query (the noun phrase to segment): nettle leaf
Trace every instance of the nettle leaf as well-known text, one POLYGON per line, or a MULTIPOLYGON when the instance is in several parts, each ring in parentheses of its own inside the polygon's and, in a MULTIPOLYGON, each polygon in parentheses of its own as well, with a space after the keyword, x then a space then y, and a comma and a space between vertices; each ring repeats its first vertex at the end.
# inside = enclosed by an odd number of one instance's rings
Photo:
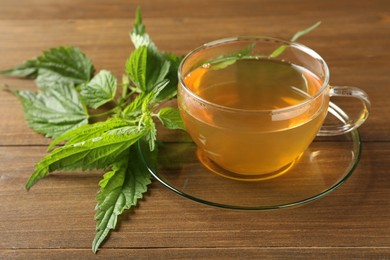
POLYGON ((126 64, 126 71, 130 79, 141 92, 145 92, 147 93, 151 91, 155 88, 157 84, 164 80, 170 71, 171 64, 169 60, 164 59, 162 55, 158 53, 153 51, 146 46, 142 46, 132 52, 126 64))
POLYGON ((57 48, 53 48, 43 52, 42 56, 37 57, 37 63, 39 67, 38 74, 36 81, 38 86, 50 86, 54 82, 61 82, 66 84, 77 85, 87 82, 92 78, 95 70, 91 61, 88 57, 77 48, 73 47, 61 47, 57 48))
POLYGON ((126 65, 126 70, 130 78, 139 89, 145 92, 149 92, 160 82, 164 79, 168 79, 171 83, 169 85, 161 94, 158 100, 165 100, 173 97, 176 93, 178 79, 177 75, 177 71, 181 58, 173 54, 159 52, 157 48, 146 32, 144 24, 142 22, 142 18, 140 8, 137 8, 135 22, 133 28, 133 30, 130 35, 136 50, 131 55, 126 65))
POLYGON ((100 245, 108 235, 110 231, 116 227, 118 216, 123 213, 124 210, 129 209, 137 204, 137 201, 143 197, 143 195, 147 190, 147 185, 151 183, 151 176, 148 170, 142 162, 138 149, 133 146, 119 159, 112 166, 112 170, 106 173, 103 178, 99 183, 100 189, 97 196, 98 203, 96 207, 97 212, 95 216, 97 223, 96 228, 97 232, 93 241, 92 249, 95 254, 100 245))
POLYGON ((12 69, 0 71, 0 75, 5 75, 36 79, 37 85, 41 87, 48 87, 59 82, 64 84, 76 86, 89 81, 92 77, 94 73, 94 68, 90 59, 76 47, 59 47, 57 48, 53 48, 43 52, 43 54, 32 60, 28 60, 12 69))
POLYGON ((133 52, 131 54, 129 58, 126 63, 126 71, 130 79, 140 91, 145 92, 146 90, 146 72, 147 52, 147 48, 148 47, 144 46, 137 49, 133 52))
POLYGON ((135 18, 135 19, 132 32, 130 33, 130 37, 136 49, 142 46, 150 46, 152 49, 157 50, 156 46, 155 45, 152 41, 149 35, 146 33, 145 26, 142 21, 142 16, 140 7, 137 7, 135 18))
POLYGON ((207 62, 211 65, 210 69, 214 70, 218 70, 223 69, 235 63, 236 61, 249 56, 255 46, 255 42, 253 42, 249 44, 247 48, 231 53, 226 55, 222 55, 212 60, 211 60, 207 62))
POLYGON ((156 85, 157 84, 164 80, 168 73, 171 65, 169 61, 169 60, 164 59, 164 57, 159 53, 154 52, 149 48, 148 47, 147 56, 146 77, 146 88, 147 92, 153 90, 156 85))
MULTIPOLYGON (((289 40, 292 42, 294 42, 302 36, 309 33, 310 32, 319 26, 321 23, 319 20, 318 22, 311 26, 301 31, 299 31, 293 35, 293 37, 289 40)), ((274 51, 273 52, 273 53, 269 55, 269 57, 274 58, 278 57, 280 55, 285 51, 287 47, 286 45, 282 45, 274 51)))
POLYGON ((66 141, 67 146, 100 136, 104 133, 117 128, 128 126, 128 123, 122 119, 118 118, 110 118, 103 122, 99 122, 92 124, 83 125, 69 131, 58 137, 49 145, 48 150, 52 150, 56 145, 64 141, 66 141))
POLYGON ((117 86, 117 80, 115 76, 110 72, 106 70, 102 70, 89 82, 81 86, 81 95, 88 106, 95 109, 108 102, 112 100, 116 94, 117 86))
POLYGON ((156 104, 158 95, 161 93, 168 84, 169 82, 170 81, 166 79, 156 84, 156 85, 153 90, 152 90, 146 95, 144 97, 141 109, 143 113, 144 112, 148 112, 149 110, 154 108, 153 106, 156 104))
POLYGON ((166 75, 165 74, 165 78, 169 80, 169 84, 163 89, 157 98, 158 101, 167 100, 168 100, 176 96, 177 92, 178 79, 178 75, 177 73, 182 57, 180 57, 174 54, 168 53, 163 53, 163 58, 170 63, 169 69, 166 75))
POLYGON ((180 129, 185 130, 185 127, 180 115, 180 113, 178 109, 167 107, 168 108, 163 108, 159 111, 158 116, 158 117, 164 126, 169 129, 180 129))
POLYGON ((135 97, 135 99, 126 107, 125 108, 122 113, 122 117, 130 119, 139 116, 144 112, 148 112, 149 108, 149 106, 157 102, 157 98, 158 98, 160 93, 165 89, 169 82, 167 78, 156 85, 154 89, 147 94, 143 93, 141 93, 135 97))
POLYGON ((27 78, 36 78, 38 74, 38 65, 36 60, 28 60, 24 62, 24 63, 17 66, 15 68, 6 70, 0 71, 0 75, 5 75, 18 77, 27 78))
POLYGON ((26 189, 30 189, 35 183, 44 177, 50 172, 58 170, 67 170, 80 169, 84 170, 89 169, 100 169, 105 168, 109 165, 113 164, 121 154, 139 139, 141 138, 144 133, 134 126, 124 126, 107 131, 97 137, 95 137, 72 144, 63 146, 56 149, 44 158, 36 165, 35 170, 26 185, 26 189))
POLYGON ((144 102, 145 96, 147 96, 147 94, 142 93, 138 95, 137 95, 125 109, 123 110, 122 115, 125 118, 130 118, 135 117, 141 114, 142 112, 142 106, 144 102))
POLYGON ((151 116, 146 114, 145 114, 143 122, 143 128, 145 132, 144 137, 147 142, 148 142, 150 150, 153 151, 155 148, 155 144, 157 137, 157 130, 154 122, 151 116))
POLYGON ((50 137, 54 138, 72 129, 84 124, 88 124, 88 114, 80 99, 78 92, 71 86, 58 83, 50 88, 46 88, 37 93, 30 91, 17 91, 15 92, 19 97, 24 108, 25 117, 29 126, 36 131, 50 137))

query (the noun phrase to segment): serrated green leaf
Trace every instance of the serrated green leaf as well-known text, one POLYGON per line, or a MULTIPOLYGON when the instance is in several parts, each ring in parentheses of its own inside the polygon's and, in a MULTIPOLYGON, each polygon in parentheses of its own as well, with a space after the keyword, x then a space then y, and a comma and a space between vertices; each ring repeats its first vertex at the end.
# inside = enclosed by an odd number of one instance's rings
POLYGON ((169 71, 170 66, 170 62, 169 61, 164 59, 161 54, 156 53, 152 51, 148 48, 147 56, 146 75, 146 91, 149 92, 155 88, 157 84, 164 80, 167 75, 169 71))
POLYGON ((164 59, 162 55, 156 52, 152 51, 148 46, 142 46, 132 52, 126 64, 126 71, 128 74, 130 79, 141 92, 145 92, 147 93, 153 90, 159 82, 161 82, 167 75, 170 70, 170 62, 164 59))
POLYGON ((43 52, 42 56, 37 57, 37 61, 39 68, 36 82, 38 86, 44 87, 51 86, 53 82, 59 82, 76 86, 89 81, 92 77, 94 73, 94 68, 90 59, 76 47, 60 47, 58 48, 53 48, 43 52))
POLYGON ((156 46, 155 45, 152 41, 149 35, 146 33, 145 26, 142 21, 141 7, 137 7, 135 19, 132 32, 130 33, 130 37, 136 49, 143 46, 147 46, 151 48, 153 50, 157 50, 156 46))
POLYGON ((140 67, 140 63, 135 59, 129 59, 126 65, 126 70, 130 78, 139 89, 144 92, 149 92, 160 82, 164 79, 168 79, 170 83, 160 94, 156 101, 168 100, 172 98, 176 95, 178 79, 177 72, 181 59, 176 55, 168 53, 163 53, 159 51, 146 32, 144 24, 142 22, 141 9, 137 8, 133 30, 130 35, 136 49, 135 53, 137 53, 137 49, 142 48, 146 49, 146 59, 145 68, 143 65, 141 70, 140 67), (139 84, 140 82, 139 78, 144 79, 143 84, 139 84))
POLYGON ((15 68, 6 70, 0 71, 0 75, 4 75, 20 77, 25 78, 36 78, 38 74, 38 65, 36 61, 37 60, 28 60, 24 62, 24 63, 17 66, 15 68))
MULTIPOLYGON (((101 208, 105 208, 106 206, 111 204, 109 195, 118 188, 123 186, 126 171, 129 161, 128 150, 121 156, 123 157, 118 159, 113 165, 111 171, 105 173, 102 180, 99 183, 100 189, 98 193, 96 198, 99 203, 97 206, 101 208)), ((97 226, 97 230, 100 224, 98 221, 97 226)), ((99 212, 96 213, 99 214, 99 212)))
POLYGON ((169 70, 167 74, 165 75, 165 79, 169 79, 169 84, 161 91, 157 98, 157 102, 158 101, 168 100, 176 96, 177 92, 178 78, 178 74, 177 74, 180 63, 183 57, 180 57, 174 54, 168 53, 163 53, 163 58, 170 63, 169 70))
POLYGON ((161 92, 168 85, 169 81, 166 79, 155 85, 157 86, 150 92, 148 94, 142 93, 136 96, 136 98, 124 109, 122 113, 122 117, 125 118, 130 119, 139 116, 144 112, 148 112, 149 108, 149 106, 153 106, 154 103, 158 101, 157 98, 161 92))
POLYGON ((53 48, 43 52, 41 56, 39 56, 32 60, 29 60, 20 65, 16 66, 15 68, 2 71, 0 71, 0 75, 5 75, 29 78, 35 78, 36 82, 39 87, 49 87, 58 83, 75 86, 89 81, 92 77, 94 73, 94 68, 90 59, 76 47, 59 47, 57 48, 53 48))
POLYGON ((106 132, 97 137, 92 138, 69 145, 66 145, 58 148, 44 158, 36 165, 35 170, 26 185, 27 190, 31 188, 31 186, 51 172, 58 170, 67 170, 80 169, 84 170, 89 169, 100 169, 112 164, 121 156, 123 152, 139 139, 141 138, 144 133, 134 126, 126 126, 113 129, 106 132))
POLYGON ((108 102, 112 100, 116 94, 117 84, 117 79, 113 74, 106 70, 102 70, 89 82, 81 86, 81 95, 88 106, 95 109, 108 102))
POLYGON ((165 79, 157 83, 153 90, 151 90, 148 94, 144 96, 143 102, 141 110, 143 111, 141 112, 147 112, 151 107, 153 110, 153 107, 157 101, 157 98, 159 95, 169 83, 169 80, 165 79))
POLYGON ((152 152, 155 148, 155 142, 157 138, 157 130, 152 118, 149 114, 144 114, 144 117, 142 122, 144 131, 145 131, 144 137, 147 142, 149 143, 149 147, 152 152))
POLYGON ((178 129, 185 130, 185 127, 181 117, 178 109, 174 108, 166 107, 168 108, 162 108, 158 114, 158 117, 164 126, 169 129, 178 129))
POLYGON ((53 140, 47 149, 49 150, 53 149, 55 145, 59 144, 60 142, 67 141, 65 145, 71 145, 77 143, 100 136, 104 133, 117 128, 128 126, 128 123, 123 120, 119 118, 110 118, 103 122, 99 122, 92 124, 88 124, 80 126, 65 133, 53 140))
POLYGON ((142 46, 131 53, 130 57, 126 63, 126 71, 130 79, 135 85, 139 90, 145 92, 147 87, 146 86, 146 70, 147 55, 148 55, 146 46, 142 46))
POLYGON ((137 95, 125 109, 123 110, 122 115, 123 118, 130 118, 135 117, 141 114, 142 112, 142 105, 144 101, 146 94, 142 93, 138 95, 137 95))
POLYGON ((103 179, 99 181, 99 185, 101 188, 102 189, 106 187, 110 180, 112 178, 115 173, 115 171, 113 170, 108 172, 107 172, 103 175, 103 179))
POLYGON ((22 103, 24 109, 25 117, 29 126, 38 132, 44 134, 48 137, 54 138, 72 129, 84 124, 88 124, 88 114, 80 99, 78 92, 72 87, 68 85, 64 85, 59 83, 50 88, 44 89, 37 93, 30 91, 15 91, 22 103))
POLYGON ((118 216, 124 212, 122 211, 129 209, 137 204, 137 201, 143 197, 143 193, 147 192, 147 186, 151 181, 151 175, 141 160, 138 149, 133 146, 128 151, 128 153, 115 163, 112 167, 112 171, 105 174, 103 179, 100 183, 100 190, 97 196, 98 203, 96 207, 97 212, 95 216, 97 220, 97 224, 96 226, 97 232, 93 241, 92 250, 96 253, 100 245, 108 235, 110 230, 114 229, 117 223, 118 216))

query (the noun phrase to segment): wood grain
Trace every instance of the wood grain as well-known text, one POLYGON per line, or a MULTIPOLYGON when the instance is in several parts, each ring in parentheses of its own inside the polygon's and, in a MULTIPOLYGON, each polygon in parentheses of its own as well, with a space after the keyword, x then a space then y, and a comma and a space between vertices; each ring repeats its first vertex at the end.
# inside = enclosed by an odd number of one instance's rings
MULTIPOLYGON (((389 34, 384 34, 390 27, 390 23, 369 12, 365 12, 363 18, 358 16, 342 16, 335 19, 323 21, 323 25, 308 36, 302 39, 303 42, 319 52, 327 61, 331 70, 331 82, 335 85, 351 85, 360 87, 368 93, 372 102, 372 110, 369 120, 361 129, 363 140, 390 140, 390 107, 385 105, 390 98, 390 94, 387 90, 389 82, 388 69, 390 65, 390 55, 387 49, 390 38, 389 34), (337 27, 341 23, 346 23, 345 27, 337 27), (339 20, 352 19, 346 22, 339 20), (329 48, 329 41, 333 43, 329 48)), ((132 48, 127 34, 131 27, 131 19, 119 19, 115 18, 110 20, 106 19, 92 20, 53 20, 48 26, 45 20, 0 20, 0 35, 4 35, 0 44, 0 69, 5 69, 16 65, 27 59, 39 55, 41 50, 62 45, 71 45, 80 47, 91 58, 98 69, 108 69, 118 76, 123 75, 125 62, 132 48)), ((159 47, 164 50, 180 54, 184 54, 205 42, 220 38, 237 35, 265 34, 283 38, 288 38, 295 32, 313 23, 313 19, 306 17, 306 23, 300 19, 298 24, 290 24, 288 31, 281 31, 285 26, 278 26, 278 16, 258 19, 247 17, 239 18, 235 17, 227 18, 223 16, 209 18, 211 25, 204 29, 206 25, 203 18, 191 17, 179 20, 173 17, 144 19, 148 30, 159 47), (270 23, 258 27, 253 24, 257 21, 270 23), (187 40, 178 42, 178 38, 187 40)), ((0 122, 0 139, 3 144, 20 140, 20 144, 27 144, 31 142, 37 142, 48 143, 41 138, 35 139, 33 134, 22 128, 19 139, 13 133, 9 136, 12 129, 20 129, 15 124, 22 121, 21 112, 9 110, 19 106, 8 102, 18 103, 3 92, 0 95, 0 107, 10 118, 15 112, 15 119, 0 122), (23 133, 28 134, 26 138, 23 133)), ((5 79, 1 82, 20 88, 34 88, 34 83, 27 81, 5 79)))
MULTIPOLYGON (((377 143, 369 143, 365 146, 361 163, 351 179, 328 197, 311 204, 296 209, 266 212, 252 212, 232 211, 203 206, 187 200, 169 191, 157 182, 153 183, 148 194, 137 209, 126 214, 119 227, 119 232, 114 232, 105 246, 109 248, 174 248, 267 247, 329 247, 388 248, 390 228, 387 221, 390 217, 388 184, 390 180, 387 170, 381 166, 381 161, 390 151, 390 144, 385 146, 377 143)), ((26 193, 23 186, 33 168, 33 164, 45 154, 45 147, 1 147, 0 154, 2 168, 0 172, 0 199, 2 207, 0 218, 0 226, 4 239, 0 240, 0 248, 28 248, 32 249, 69 248, 88 249, 94 234, 94 199, 100 177, 99 173, 88 174, 76 172, 52 174, 26 193)))
MULTIPOLYGON (((291 259, 292 255, 296 259, 311 259, 314 257, 317 259, 330 259, 334 258, 341 259, 388 259, 388 250, 383 248, 378 248, 374 249, 370 248, 285 248, 281 247, 265 248, 254 248, 250 247, 246 248, 238 248, 230 247, 228 248, 201 248, 197 249, 187 248, 160 248, 151 250, 139 249, 107 249, 101 251, 95 258, 98 259, 151 259, 155 258, 160 259, 217 259, 223 260, 230 259, 263 259, 291 259)), ((39 249, 35 250, 23 249, 13 250, 0 251, 0 257, 7 259, 49 259, 64 259, 68 258, 79 259, 87 259, 91 258, 91 252, 88 250, 77 250, 57 249, 49 250, 39 249)))
MULTIPOLYGON (((350 179, 330 195, 311 204, 289 210, 254 212, 224 210, 198 204, 183 198, 168 190, 154 180, 146 196, 135 209, 129 211, 121 218, 120 225, 95 257, 90 249, 95 230, 94 212, 95 198, 101 173, 62 172, 51 174, 27 192, 23 188, 36 163, 45 155, 48 140, 28 128, 24 121, 22 109, 17 98, 0 90, 0 247, 0 259, 86 259, 90 258, 117 259, 129 258, 140 259, 262 259, 284 259, 293 257, 297 259, 390 259, 390 105, 389 77, 390 59, 390 2, 386 0, 359 1, 247 0, 240 1, 230 0, 198 1, 156 0, 134 1, 114 0, 58 1, 52 0, 20 1, 0 0, 0 70, 11 67, 37 55, 44 49, 64 45, 78 46, 92 59, 97 69, 108 69, 118 76, 122 75, 125 62, 132 48, 128 35, 136 6, 141 4, 148 31, 160 49, 183 55, 201 44, 220 38, 241 35, 268 35, 288 39, 297 31, 321 20, 321 27, 299 40, 322 55, 330 67, 332 84, 358 86, 369 94, 372 104, 372 109, 369 119, 359 130, 363 141, 363 149, 360 163, 350 179)), ((0 83, 8 84, 18 89, 35 89, 34 82, 1 77, 0 83)), ((352 111, 357 108, 354 103, 339 101, 352 111)))

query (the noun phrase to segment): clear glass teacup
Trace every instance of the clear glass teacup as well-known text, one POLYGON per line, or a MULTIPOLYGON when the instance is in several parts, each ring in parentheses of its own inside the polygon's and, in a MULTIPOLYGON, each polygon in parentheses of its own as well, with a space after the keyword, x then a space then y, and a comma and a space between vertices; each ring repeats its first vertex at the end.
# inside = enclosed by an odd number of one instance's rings
POLYGON ((367 118, 370 108, 370 104, 367 94, 359 88, 333 86, 329 85, 329 72, 327 64, 318 54, 306 46, 269 37, 240 37, 224 39, 205 44, 191 52, 184 58, 179 68, 178 104, 187 131, 197 145, 199 159, 210 170, 228 178, 248 180, 258 180, 272 178, 287 171, 308 147, 317 135, 339 135, 344 134, 360 126, 367 118), (336 125, 323 125, 327 115, 331 96, 352 97, 361 101, 362 107, 360 113, 346 122, 336 125))

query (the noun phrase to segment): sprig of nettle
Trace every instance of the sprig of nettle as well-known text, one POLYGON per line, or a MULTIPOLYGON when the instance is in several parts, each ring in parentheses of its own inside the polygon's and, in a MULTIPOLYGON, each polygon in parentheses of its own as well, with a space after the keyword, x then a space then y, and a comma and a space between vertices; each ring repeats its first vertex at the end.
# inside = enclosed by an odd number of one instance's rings
POLYGON ((130 37, 135 48, 126 62, 126 72, 120 84, 112 73, 106 70, 102 70, 95 74, 95 69, 90 59, 76 47, 60 47, 44 51, 42 55, 26 62, 12 69, 1 71, 0 74, 34 79, 39 91, 36 91, 7 89, 18 96, 23 106, 27 123, 31 128, 47 137, 54 139, 48 149, 50 153, 37 164, 26 185, 27 190, 49 173, 60 170, 83 170, 102 169, 106 172, 99 183, 100 189, 96 198, 98 202, 96 208, 96 234, 91 248, 95 252, 117 223, 118 216, 136 204, 147 190, 147 186, 151 181, 151 175, 142 162, 136 143, 143 141, 148 143, 151 151, 155 150, 157 133, 155 120, 159 120, 168 129, 185 129, 177 109, 171 107, 159 108, 160 103, 175 97, 178 83, 177 71, 181 58, 176 55, 159 51, 145 30, 139 7, 136 12, 135 21, 130 37), (100 113, 102 106, 111 108, 100 113))
MULTIPOLYGON (((95 69, 91 61, 80 49, 73 47, 60 47, 47 50, 40 56, 8 70, 0 71, 0 75, 34 79, 39 91, 17 90, 5 85, 2 87, 18 96, 23 106, 27 124, 34 130, 53 140, 48 148, 49 154, 40 161, 26 184, 27 190, 49 173, 61 170, 86 170, 101 169, 105 172, 102 179, 99 183, 100 189, 97 194, 96 216, 96 234, 92 244, 92 249, 95 254, 102 243, 116 226, 119 215, 136 204, 142 197, 151 181, 150 173, 144 164, 139 149, 139 142, 145 142, 150 146, 148 158, 155 158, 157 128, 155 120, 159 121, 168 129, 186 129, 176 108, 159 106, 160 104, 176 96, 178 80, 177 71, 182 58, 174 54, 161 52, 151 40, 142 21, 141 11, 138 6, 135 16, 135 20, 130 37, 135 48, 128 59, 125 68, 126 73, 120 84, 112 73, 106 70, 102 70, 95 74, 95 69)), ((220 69, 232 64, 237 60, 247 57, 254 46, 250 46, 242 51, 218 58, 211 62, 216 65, 215 69, 220 69)), ((320 22, 295 34, 290 41, 294 41, 318 26, 320 22)), ((274 58, 281 54, 286 47, 282 45, 269 56, 274 58)))
MULTIPOLYGON (((223 69, 233 64, 238 60, 242 59, 265 58, 276 58, 282 54, 288 47, 285 45, 281 45, 270 54, 268 55, 264 54, 260 54, 252 55, 251 52, 255 46, 255 42, 253 42, 248 45, 248 47, 237 52, 225 55, 222 55, 214 59, 207 62, 211 65, 210 69, 215 70, 223 69)), ((291 42, 295 42, 301 37, 318 27, 322 23, 319 21, 307 28, 294 34, 290 41, 291 42)))

